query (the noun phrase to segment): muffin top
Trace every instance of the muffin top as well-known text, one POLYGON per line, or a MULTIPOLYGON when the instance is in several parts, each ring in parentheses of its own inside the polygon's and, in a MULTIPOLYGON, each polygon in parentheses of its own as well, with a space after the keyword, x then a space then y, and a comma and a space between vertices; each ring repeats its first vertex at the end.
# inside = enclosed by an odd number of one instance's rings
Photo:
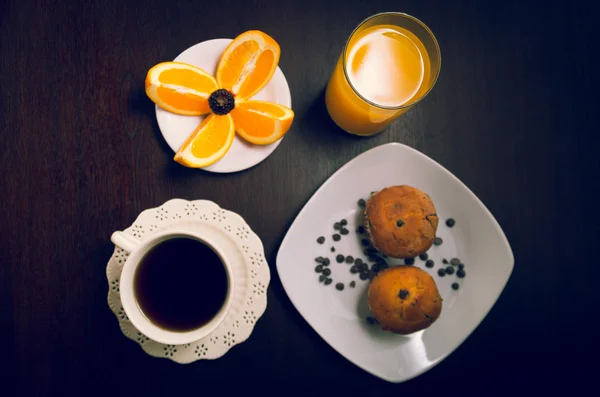
POLYGON ((438 225, 438 217, 433 203, 427 194, 416 188, 409 186, 403 185, 388 187, 373 195, 366 204, 365 213, 365 226, 367 230, 372 244, 380 252, 393 258, 408 258, 417 256, 427 251, 433 243, 438 225))
POLYGON ((368 296, 369 306, 374 316, 384 330, 402 334, 409 334, 429 327, 440 315, 442 308, 442 299, 434 280, 425 270, 412 266, 397 266, 381 272, 373 281, 369 287, 368 296))

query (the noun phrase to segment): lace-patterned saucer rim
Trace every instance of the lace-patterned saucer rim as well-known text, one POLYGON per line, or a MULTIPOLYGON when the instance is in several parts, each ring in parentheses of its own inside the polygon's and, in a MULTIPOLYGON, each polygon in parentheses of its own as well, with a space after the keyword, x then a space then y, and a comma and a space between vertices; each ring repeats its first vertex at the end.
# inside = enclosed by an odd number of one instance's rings
POLYGON ((233 301, 227 316, 223 322, 213 333, 195 342, 183 345, 166 345, 151 340, 137 330, 129 320, 121 304, 119 289, 120 273, 128 255, 123 249, 116 247, 107 265, 108 295, 107 299, 110 308, 117 318, 122 331, 126 336, 139 344, 145 352, 152 356, 166 358, 179 363, 184 364, 203 359, 215 359, 221 357, 232 347, 246 340, 250 335, 256 323, 266 309, 267 302, 266 291, 270 281, 270 273, 261 240, 238 214, 221 208, 213 202, 205 200, 190 201, 179 199, 171 199, 159 207, 143 211, 129 228, 124 230, 129 236, 140 240, 153 234, 170 229, 185 228, 209 233, 228 251, 227 255, 232 258, 233 281, 235 285, 233 301))

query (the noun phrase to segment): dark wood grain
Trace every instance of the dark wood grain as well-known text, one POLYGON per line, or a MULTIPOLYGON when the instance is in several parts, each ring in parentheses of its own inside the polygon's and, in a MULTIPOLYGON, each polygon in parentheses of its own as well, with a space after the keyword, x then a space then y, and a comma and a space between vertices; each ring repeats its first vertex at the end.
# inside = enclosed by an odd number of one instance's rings
POLYGON ((70 390, 84 395, 121 394, 199 395, 207 391, 287 395, 288 391, 337 395, 391 395, 405 393, 487 395, 502 388, 544 390, 560 382, 570 385, 573 391, 588 382, 598 345, 592 324, 598 313, 597 270, 599 266, 594 241, 597 236, 598 134, 597 10, 585 2, 475 1, 244 1, 56 1, 0 1, 0 104, 2 221, 0 283, 4 376, 25 395, 58 395, 70 390), (515 270, 503 294, 481 325, 449 358, 424 375, 401 385, 388 384, 362 371, 330 348, 305 322, 289 301, 277 276, 274 260, 280 243, 291 222, 316 189, 341 165, 368 149, 392 140, 408 144, 441 163, 468 185, 496 217, 510 241, 516 258, 515 270), (140 211, 175 197, 211 200, 242 215, 263 240, 273 277, 268 293, 268 308, 249 339, 218 360, 183 366, 150 357, 122 334, 106 303, 105 265, 112 252, 110 234, 129 225, 140 211), (191 45, 207 39, 233 36, 252 28, 264 30, 277 39, 282 47, 281 65, 290 85, 296 117, 292 130, 272 156, 252 169, 227 176, 181 168, 159 133, 152 104, 142 91, 145 73, 153 64, 171 59, 191 45), (362 140, 341 132, 327 116, 322 93, 348 34, 362 19, 378 11, 404 11, 425 21, 437 36, 442 50, 442 71, 436 87, 427 98, 380 135, 362 140))

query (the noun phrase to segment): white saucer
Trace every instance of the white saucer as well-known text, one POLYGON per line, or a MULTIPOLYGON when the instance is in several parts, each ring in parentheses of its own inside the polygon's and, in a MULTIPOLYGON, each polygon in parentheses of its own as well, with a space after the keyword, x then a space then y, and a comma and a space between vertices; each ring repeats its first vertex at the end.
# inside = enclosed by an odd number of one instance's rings
MULTIPOLYGON (((264 249, 261 241, 240 216, 230 211, 224 210, 211 201, 203 200, 188 201, 180 199, 167 200, 162 206, 143 211, 131 226, 123 231, 130 236, 140 240, 162 231, 181 229, 207 233, 209 228, 211 237, 231 260, 235 295, 226 317, 216 330, 207 336, 193 343, 182 345, 167 345, 151 340, 137 330, 129 320, 121 304, 119 282, 122 268, 129 254, 117 246, 107 265, 107 275, 109 287, 108 298, 109 306, 118 319, 122 332, 129 338, 137 342, 151 356, 166 358, 183 364, 202 359, 216 359, 225 354, 231 347, 244 341, 249 337, 257 321, 265 311, 267 304, 266 290, 270 281, 270 271, 264 255, 264 249)), ((173 277, 169 282, 177 282, 177 277, 173 277)))
MULTIPOLYGON (((247 169, 259 163, 269 156, 280 144, 281 140, 265 146, 250 144, 236 134, 232 146, 225 156, 214 164, 203 168, 207 171, 219 173, 226 173, 235 172, 247 169)), ((201 122, 204 116, 181 116, 164 110, 156 105, 156 114, 159 127, 167 143, 173 151, 177 152, 186 139, 201 122)), ((189 48, 176 57, 174 61, 186 63, 199 67, 214 76, 221 55, 232 39, 214 39, 199 43, 189 48)), ((286 78, 278 66, 276 71, 269 83, 256 95, 252 99, 271 101, 291 108, 291 94, 286 78)))
POLYGON ((277 256, 277 270, 284 288, 295 307, 320 336, 341 354, 356 365, 378 377, 391 382, 402 382, 424 373, 440 362, 459 346, 475 329, 494 305, 510 276, 514 263, 512 251, 501 228, 482 202, 459 180, 440 165, 420 152, 401 144, 391 143, 371 149, 351 160, 329 178, 306 204, 292 224, 282 243, 277 256), (408 336, 402 336, 382 331, 378 325, 367 325, 366 317, 371 316, 367 301, 368 282, 360 280, 357 274, 350 274, 350 265, 336 262, 335 255, 342 254, 368 260, 360 241, 365 237, 354 231, 362 224, 363 210, 357 203, 360 198, 368 199, 370 192, 389 186, 403 184, 414 186, 429 194, 440 218, 437 236, 443 239, 442 245, 431 247, 427 255, 436 262, 432 269, 426 267, 421 259, 415 257, 415 264, 432 275, 444 300, 441 316, 427 330, 408 336), (448 260, 458 257, 464 264, 467 277, 460 279, 455 274, 439 277, 437 273, 444 257, 448 260), (326 286, 318 281, 319 274, 315 272, 315 260, 317 256, 329 257, 332 283, 326 286), (337 242, 332 241, 333 224, 346 218, 350 233, 337 242), (456 225, 451 229, 444 224, 449 216, 456 220, 456 225), (346 286, 343 291, 336 290, 335 286, 340 281, 346 286), (453 282, 459 282, 459 290, 455 291, 450 287, 453 282), (316 241, 319 236, 324 236, 326 240, 321 246, 316 241), (357 287, 349 288, 350 281, 355 281, 357 287), (337 250, 333 253, 329 250, 333 246, 337 250))

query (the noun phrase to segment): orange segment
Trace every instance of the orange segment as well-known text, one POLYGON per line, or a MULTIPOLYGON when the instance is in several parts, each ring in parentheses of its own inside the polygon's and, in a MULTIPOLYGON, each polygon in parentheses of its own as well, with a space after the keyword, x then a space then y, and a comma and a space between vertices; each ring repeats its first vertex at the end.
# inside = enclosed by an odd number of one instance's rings
POLYGON ((266 85, 273 75, 277 67, 280 55, 280 48, 277 42, 265 33, 256 30, 243 33, 231 42, 224 52, 218 65, 216 76, 219 86, 230 91, 240 99, 246 99, 255 95, 266 85))
POLYGON ((146 88, 146 92, 152 101, 165 110, 178 114, 185 115, 201 115, 211 112, 207 101, 210 94, 217 89, 217 85, 216 81, 212 76, 201 69, 191 65, 175 62, 165 62, 157 65, 150 69, 147 75, 145 83, 146 88))
POLYGON ((209 114, 183 144, 173 159, 184 166, 195 168, 205 167, 215 162, 224 156, 231 146, 235 135, 235 131, 233 121, 230 114, 221 116, 213 114, 209 114))
POLYGON ((290 109, 284 106, 274 103, 262 101, 250 100, 239 102, 231 113, 237 133, 251 143, 262 145, 273 143, 282 137, 289 129, 292 123, 294 116, 294 112, 290 109))

